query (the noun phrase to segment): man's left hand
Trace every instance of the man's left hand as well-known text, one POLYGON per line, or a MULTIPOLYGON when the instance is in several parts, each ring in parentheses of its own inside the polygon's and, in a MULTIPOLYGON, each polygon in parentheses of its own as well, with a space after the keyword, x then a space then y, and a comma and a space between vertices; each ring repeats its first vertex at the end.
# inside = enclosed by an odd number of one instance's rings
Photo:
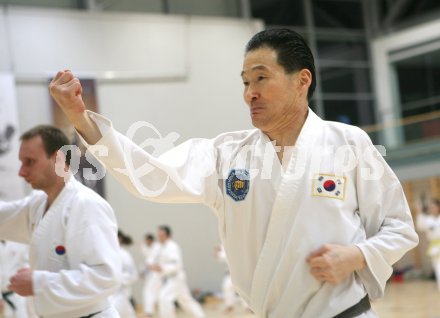
POLYGON ((24 297, 33 295, 33 291, 32 274, 33 273, 32 269, 28 268, 21 268, 23 269, 19 269, 15 275, 11 277, 10 281, 10 285, 7 288, 12 291, 24 297))
POLYGON ((307 262, 310 266, 310 273, 319 281, 324 282, 328 282, 332 284, 337 284, 341 282, 351 275, 355 271, 364 268, 366 265, 364 257, 360 249, 356 245, 346 246, 327 244, 317 250, 311 253, 307 259, 307 262))

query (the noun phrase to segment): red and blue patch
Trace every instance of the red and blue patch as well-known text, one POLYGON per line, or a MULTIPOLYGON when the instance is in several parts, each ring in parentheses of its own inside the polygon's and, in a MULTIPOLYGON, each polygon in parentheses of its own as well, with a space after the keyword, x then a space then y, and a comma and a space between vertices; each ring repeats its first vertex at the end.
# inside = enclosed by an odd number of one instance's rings
POLYGON ((60 245, 59 245, 55 247, 55 251, 57 255, 64 255, 66 252, 66 248, 64 246, 60 245))
POLYGON ((323 184, 323 186, 325 190, 330 192, 334 190, 336 187, 336 185, 334 181, 332 180, 326 180, 323 184))

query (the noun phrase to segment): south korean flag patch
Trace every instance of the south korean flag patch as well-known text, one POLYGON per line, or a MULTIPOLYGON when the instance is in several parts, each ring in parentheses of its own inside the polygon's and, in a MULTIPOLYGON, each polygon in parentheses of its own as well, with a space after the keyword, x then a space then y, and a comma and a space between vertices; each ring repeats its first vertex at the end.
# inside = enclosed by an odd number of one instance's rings
POLYGON ((313 180, 313 184, 312 195, 337 199, 344 200, 345 192, 346 178, 339 176, 327 174, 323 174, 319 173, 320 174, 316 174, 313 180))

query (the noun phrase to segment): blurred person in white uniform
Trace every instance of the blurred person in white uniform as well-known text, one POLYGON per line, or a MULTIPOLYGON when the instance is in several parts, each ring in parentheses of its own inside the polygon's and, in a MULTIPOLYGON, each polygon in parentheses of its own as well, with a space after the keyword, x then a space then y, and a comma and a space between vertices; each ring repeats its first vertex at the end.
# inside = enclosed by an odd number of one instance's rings
POLYGON ((188 287, 184 270, 181 250, 177 243, 171 237, 172 233, 170 227, 164 225, 159 227, 157 236, 160 244, 157 257, 157 263, 149 266, 150 270, 160 274, 163 284, 160 291, 159 298, 159 304, 160 316, 163 318, 176 318, 175 300, 183 310, 195 318, 201 318, 205 316, 201 306, 192 296, 188 287))
POLYGON ((228 265, 227 260, 226 254, 222 245, 216 246, 216 256, 217 260, 225 264, 226 266, 225 270, 225 274, 223 278, 222 284, 223 304, 225 313, 229 313, 229 312, 233 311, 235 305, 237 301, 236 293, 233 285, 228 265))
POLYGON ((226 265, 225 274, 222 283, 223 305, 223 309, 225 313, 229 313, 233 311, 236 304, 239 303, 241 307, 245 309, 246 311, 251 312, 250 308, 246 302, 237 294, 233 285, 231 277, 228 263, 226 254, 223 245, 218 245, 215 250, 216 259, 226 265))
POLYGON ((141 250, 143 257, 144 261, 142 265, 144 269, 144 276, 143 299, 143 307, 144 313, 146 317, 152 317, 154 316, 156 304, 158 299, 162 283, 161 275, 156 271, 151 271, 148 267, 157 263, 156 259, 160 248, 160 244, 155 241, 154 235, 149 233, 145 235, 145 242, 141 246, 141 250))
POLYGON ((422 209, 421 204, 417 205, 415 210, 417 215, 416 220, 416 225, 418 230, 425 233, 429 242, 428 250, 427 253, 431 259, 431 261, 434 271, 437 283, 438 290, 440 291, 440 199, 430 199, 428 206, 428 210, 426 214, 422 209))
POLYGON ((67 137, 56 127, 45 125, 39 125, 22 134, 19 155, 21 163, 19 173, 34 189, 30 195, 20 200, 9 202, 0 201, 0 238, 13 241, 29 244, 29 267, 20 268, 12 277, 8 289, 22 296, 33 296, 34 307, 38 316, 48 318, 76 318, 80 317, 115 318, 119 316, 109 302, 109 297, 117 290, 120 277, 120 261, 116 221, 112 208, 102 197, 76 180, 69 170, 72 152, 63 153, 60 149, 69 143, 67 137))
POLYGON ((130 253, 126 248, 132 244, 132 239, 120 230, 118 232, 118 238, 120 246, 120 254, 122 267, 121 284, 119 289, 112 297, 112 301, 115 308, 119 312, 120 317, 127 318, 136 318, 137 316, 132 304, 130 300, 132 296, 132 284, 137 281, 138 277, 138 273, 133 258, 130 253))
POLYGON ((87 111, 81 96, 81 84, 70 71, 59 71, 49 86, 52 95, 94 153, 121 184, 136 196, 156 202, 173 203, 202 203, 214 210, 218 220, 220 238, 227 254, 233 283, 237 291, 259 317, 283 318, 376 317, 369 300, 383 297, 387 281, 392 273, 392 265, 419 242, 401 183, 365 133, 357 127, 321 119, 309 106, 316 84, 314 58, 304 39, 291 29, 272 29, 259 32, 251 38, 246 46, 241 74, 244 100, 248 106, 251 120, 256 129, 224 133, 212 139, 193 138, 155 157, 115 130, 110 120, 98 114, 87 111), (101 155, 97 152, 99 148, 107 150, 101 155))
POLYGON ((0 243, 0 276, 2 296, 2 300, 4 309, 3 313, 3 317, 8 318, 28 318, 29 316, 33 317, 32 313, 27 312, 32 308, 29 308, 27 299, 9 290, 8 289, 9 281, 12 276, 14 276, 17 271, 22 268, 29 267, 29 245, 8 241, 1 240, 0 243))

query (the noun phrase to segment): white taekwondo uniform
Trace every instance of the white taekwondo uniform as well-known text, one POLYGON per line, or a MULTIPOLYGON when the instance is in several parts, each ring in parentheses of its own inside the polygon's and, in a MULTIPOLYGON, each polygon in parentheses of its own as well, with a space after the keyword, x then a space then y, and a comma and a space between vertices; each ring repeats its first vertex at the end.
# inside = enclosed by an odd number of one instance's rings
POLYGON ((222 289, 224 304, 224 306, 226 309, 234 307, 234 306, 237 301, 236 293, 233 285, 229 269, 229 267, 226 254, 223 245, 220 245, 219 249, 216 254, 218 260, 223 263, 226 264, 226 272, 222 282, 222 289))
POLYGON ((122 272, 121 285, 119 289, 112 297, 112 301, 115 308, 119 312, 120 317, 127 318, 136 318, 137 316, 135 311, 130 301, 132 294, 132 284, 137 281, 138 277, 138 273, 132 256, 124 247, 120 247, 120 255, 122 266, 122 272))
POLYGON ((159 265, 161 269, 160 273, 163 283, 159 296, 159 304, 160 316, 163 318, 175 318, 176 316, 174 303, 176 300, 181 308, 195 318, 201 318, 205 317, 204 313, 199 303, 193 299, 190 292, 187 284, 186 277, 183 267, 183 263, 181 250, 177 243, 170 238, 160 245, 157 257, 157 265, 159 265))
POLYGON ((76 318, 96 313, 95 318, 119 317, 116 311, 109 303, 108 297, 115 292, 119 286, 120 274, 120 261, 116 219, 112 209, 108 203, 92 190, 86 187, 71 176, 46 213, 47 195, 41 191, 34 191, 27 197, 21 200, 10 202, 0 202, 0 238, 30 244, 30 265, 33 270, 33 280, 34 304, 37 315, 46 318, 76 318))
POLYGON ((431 262, 434 269, 437 283, 438 290, 440 291, 440 216, 436 216, 423 214, 418 214, 416 221, 417 229, 422 232, 425 232, 429 243, 428 251, 427 252, 431 259, 431 262))
POLYGON ((383 297, 386 282, 392 272, 392 265, 418 242, 409 208, 399 180, 374 148, 368 135, 357 127, 322 120, 309 109, 308 115, 289 160, 282 166, 277 158, 275 147, 268 137, 258 129, 226 133, 212 139, 191 139, 155 158, 113 129, 110 121, 100 115, 89 112, 104 137, 91 149, 117 179, 135 195, 157 202, 180 203, 204 203, 214 210, 218 218, 220 236, 227 254, 233 283, 239 293, 258 316, 274 318, 324 318, 333 317, 359 302, 366 294, 373 299, 383 297), (311 252, 328 243, 344 245, 356 244, 364 255, 367 266, 337 285, 317 281, 311 274, 306 259, 311 252), (356 165, 349 169, 338 151, 341 147, 349 158, 366 150, 366 156, 358 155, 356 165), (109 152, 100 156, 97 152, 101 146, 109 152))
MULTIPOLYGON (((155 311, 155 305, 157 302, 158 298, 162 285, 162 280, 160 274, 157 272, 146 269, 145 274, 143 292, 143 305, 144 313, 149 316, 153 315, 155 311)), ((141 246, 141 250, 144 257, 143 267, 146 268, 151 265, 158 264, 156 259, 161 245, 157 242, 153 242, 150 247, 144 244, 141 246)))
POLYGON ((4 300, 4 310, 3 317, 28 318, 28 308, 26 298, 12 292, 8 291, 7 287, 10 283, 10 279, 20 268, 29 267, 29 247, 24 244, 8 241, 0 241, 0 277, 2 294, 8 293, 7 297, 8 301, 4 300), (7 302, 11 302, 13 307, 7 302))

